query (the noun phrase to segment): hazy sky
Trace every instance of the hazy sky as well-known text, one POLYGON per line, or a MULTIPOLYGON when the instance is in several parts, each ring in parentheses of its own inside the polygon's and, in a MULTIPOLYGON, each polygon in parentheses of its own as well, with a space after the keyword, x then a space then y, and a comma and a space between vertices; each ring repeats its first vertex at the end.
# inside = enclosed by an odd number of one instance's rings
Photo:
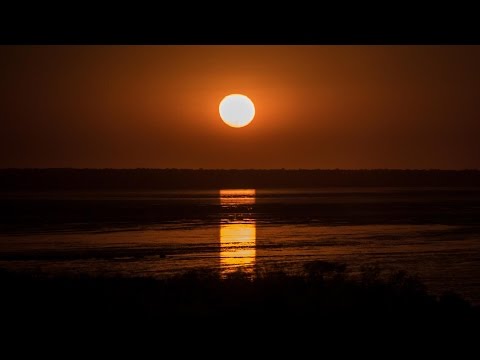
POLYGON ((449 169, 480 168, 480 46, 2 46, 0 50, 0 167, 146 167, 167 168, 440 168, 449 169), (256 105, 256 115, 252 123, 243 129, 229 128, 219 117, 218 106, 223 96, 239 92, 250 97, 256 105))

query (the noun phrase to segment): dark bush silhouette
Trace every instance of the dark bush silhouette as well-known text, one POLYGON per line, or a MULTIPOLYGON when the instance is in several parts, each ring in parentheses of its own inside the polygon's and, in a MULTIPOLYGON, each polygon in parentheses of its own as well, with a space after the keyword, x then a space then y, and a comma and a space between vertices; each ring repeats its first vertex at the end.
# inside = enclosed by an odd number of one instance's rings
POLYGON ((0 284, 2 291, 0 306, 1 316, 5 324, 16 324, 57 323, 70 326, 83 323, 96 324, 137 323, 146 324, 175 324, 186 321, 195 323, 199 321, 222 322, 225 318, 232 322, 255 324, 306 326, 346 323, 389 326, 403 324, 444 324, 453 322, 457 324, 478 324, 479 317, 478 310, 457 295, 447 294, 439 298, 428 294, 423 284, 413 277, 403 272, 384 274, 378 269, 366 269, 358 276, 346 275, 346 265, 321 261, 307 264, 304 272, 299 274, 289 274, 279 271, 252 274, 239 271, 225 276, 215 272, 203 270, 192 271, 165 279, 79 276, 75 277, 52 277, 27 273, 0 272, 0 284))

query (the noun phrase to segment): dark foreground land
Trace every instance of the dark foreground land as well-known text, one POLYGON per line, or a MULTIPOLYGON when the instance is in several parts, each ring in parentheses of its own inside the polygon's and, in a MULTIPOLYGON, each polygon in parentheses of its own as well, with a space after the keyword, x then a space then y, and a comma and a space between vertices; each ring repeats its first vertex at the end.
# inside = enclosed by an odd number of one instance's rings
POLYGON ((152 326, 157 329, 169 329, 178 324, 190 324, 200 329, 215 326, 218 333, 229 327, 249 331, 273 329, 284 332, 313 331, 321 329, 344 328, 354 326, 363 331, 368 328, 387 329, 407 327, 410 331, 423 327, 444 331, 453 331, 479 327, 480 311, 455 294, 445 294, 440 297, 429 295, 422 283, 415 278, 403 272, 384 274, 377 268, 365 268, 360 274, 349 275, 344 264, 316 261, 306 265, 303 274, 289 274, 279 271, 251 274, 241 272, 233 273, 226 277, 214 272, 196 271, 164 279, 143 278, 71 277, 51 277, 40 274, 0 272, 0 284, 2 291, 0 306, 2 325, 10 328, 15 326, 23 328, 42 327, 44 323, 59 329, 78 329, 87 324, 90 328, 125 326, 152 326))

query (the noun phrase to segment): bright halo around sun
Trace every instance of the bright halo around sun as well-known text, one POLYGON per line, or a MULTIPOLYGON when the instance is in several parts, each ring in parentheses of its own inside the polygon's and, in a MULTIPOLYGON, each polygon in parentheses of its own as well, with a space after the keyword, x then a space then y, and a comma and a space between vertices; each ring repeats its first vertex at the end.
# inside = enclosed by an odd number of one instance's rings
POLYGON ((243 127, 249 124, 253 119, 255 115, 255 108, 253 103, 247 96, 240 94, 232 94, 223 98, 219 106, 219 112, 222 119, 226 124, 232 127, 239 128, 243 127))

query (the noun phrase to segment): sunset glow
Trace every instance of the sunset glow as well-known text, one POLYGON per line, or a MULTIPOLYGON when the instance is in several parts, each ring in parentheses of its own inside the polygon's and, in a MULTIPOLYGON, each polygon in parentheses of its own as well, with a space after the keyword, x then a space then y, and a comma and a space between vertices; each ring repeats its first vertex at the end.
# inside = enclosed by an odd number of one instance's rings
MULTIPOLYGON (((264 345, 271 336, 277 349, 279 334, 287 341, 324 338, 322 332, 334 334, 345 344, 344 330, 359 329, 369 337, 364 344, 381 349, 383 342, 366 325, 393 338, 394 350, 412 342, 394 332, 410 335, 417 328, 425 335, 463 332, 471 337, 480 319, 480 57, 480 45, 467 45, 474 39, 469 35, 465 45, 387 45, 376 36, 373 43, 315 45, 309 29, 306 42, 271 45, 237 45, 133 44, 134 35, 124 44, 68 45, 66 23, 54 28, 62 38, 61 45, 26 45, 39 42, 38 25, 30 41, 0 46, 0 202, 2 213, 0 220, 0 316, 6 332, 26 342, 23 329, 37 329, 49 335, 45 342, 54 349, 62 344, 47 329, 52 327, 76 337, 77 329, 101 329, 103 337, 120 329, 152 329, 159 340, 172 333, 180 347, 191 346, 187 334, 209 336, 203 343, 217 349, 218 331, 228 340, 247 340, 257 328, 264 345)), ((231 29, 243 35, 245 24, 232 21, 227 13, 228 26, 214 23, 219 34, 231 29)), ((28 26, 4 27, 3 38, 28 26)), ((188 24, 169 28, 171 33, 193 27, 188 24)), ((323 25, 322 11, 313 27, 323 25)), ((154 20, 148 32, 163 22, 154 20)), ((355 26, 354 37, 358 41, 360 29, 355 26)), ((46 25, 48 21, 39 14, 36 18, 46 25)), ((37 341, 39 331, 30 331, 37 341)), ((322 356, 321 346, 313 354, 322 356)))

